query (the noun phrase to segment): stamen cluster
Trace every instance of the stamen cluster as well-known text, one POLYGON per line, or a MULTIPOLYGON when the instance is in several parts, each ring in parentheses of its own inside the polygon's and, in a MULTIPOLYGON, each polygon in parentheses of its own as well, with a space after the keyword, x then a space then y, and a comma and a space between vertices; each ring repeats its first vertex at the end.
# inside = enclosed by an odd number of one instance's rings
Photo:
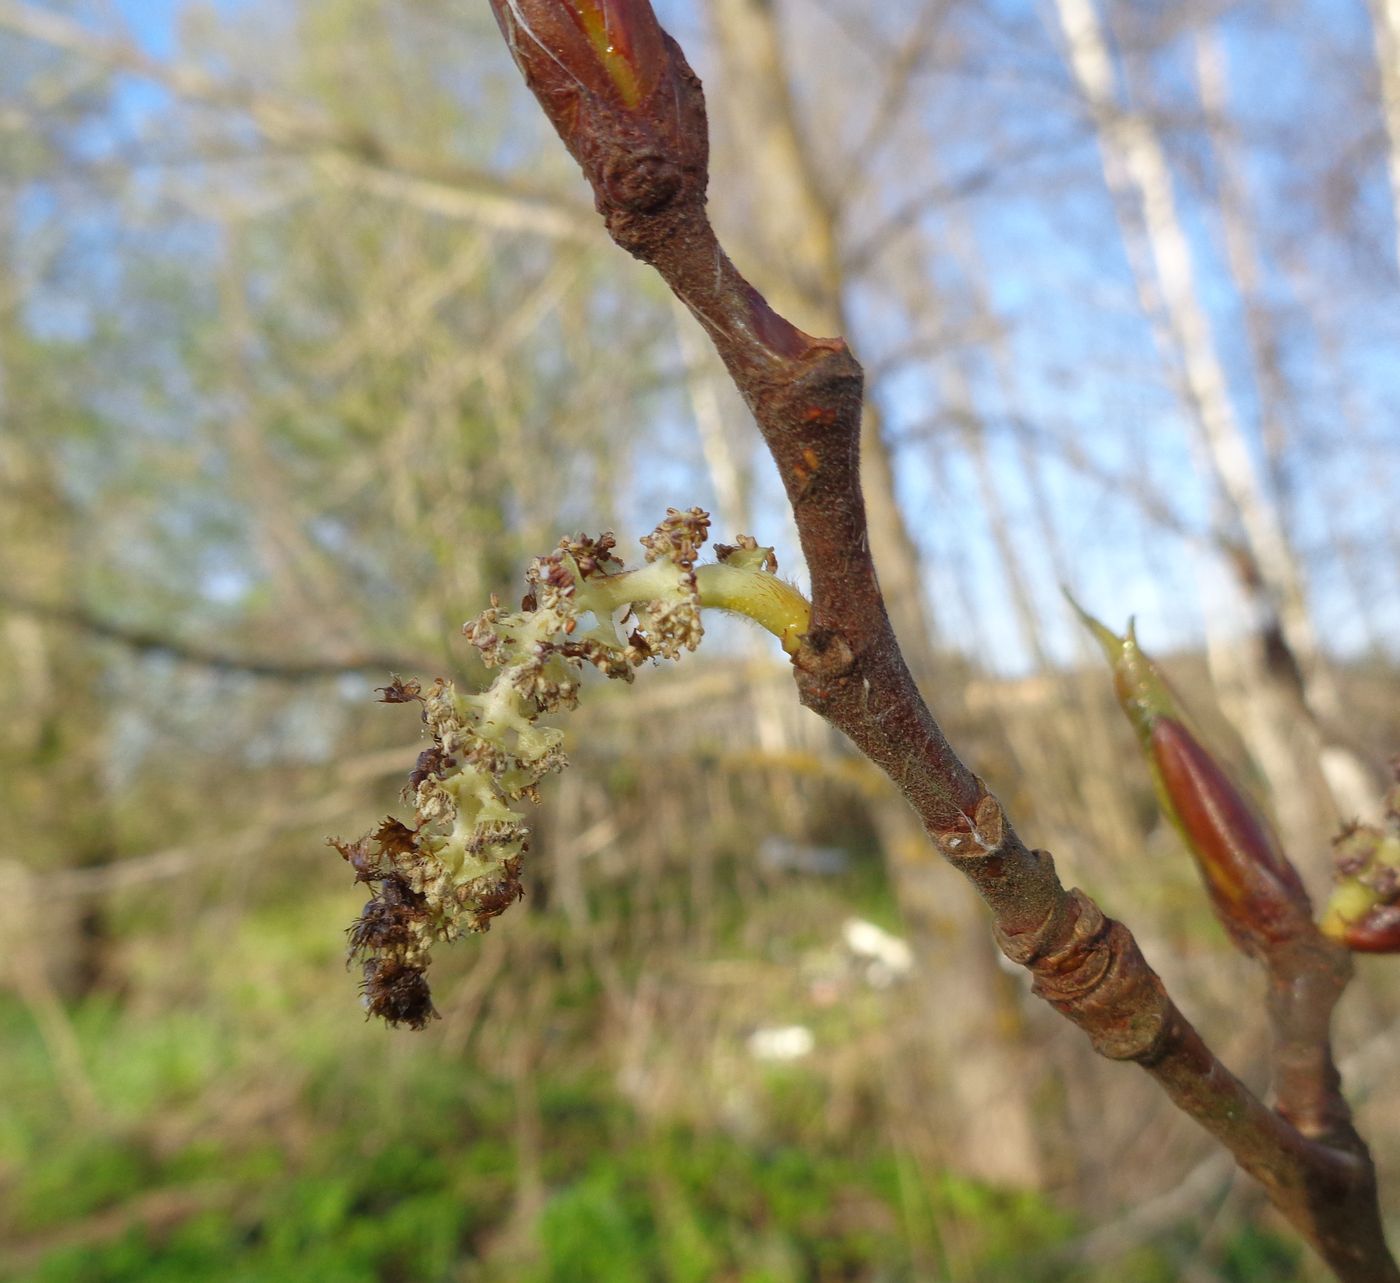
MULTIPOLYGON (((529 839, 520 802, 537 800, 540 781, 566 766, 561 729, 539 725, 540 715, 577 707, 583 667, 589 664, 609 678, 632 681, 635 669, 650 658, 675 658, 697 646, 703 634, 697 560, 708 532, 709 514, 696 508, 671 511, 653 533, 641 539, 647 564, 628 573, 614 555, 614 536, 564 538, 552 553, 535 559, 527 571, 528 590, 518 611, 505 610, 494 595, 490 607, 463 629, 495 677, 484 692, 464 692, 440 677, 425 691, 416 680, 395 679, 380 691, 385 703, 418 703, 431 744, 420 754, 405 793, 416 809, 412 826, 390 817, 357 842, 331 841, 371 891, 370 901, 349 932, 351 958, 361 960, 366 1009, 390 1022, 420 1029, 436 1015, 425 976, 432 945, 488 929, 491 921, 523 896, 521 870, 529 839)), ((806 628, 806 603, 795 590, 775 579, 772 551, 741 535, 738 548, 719 545, 723 581, 715 605, 744 611, 733 581, 753 579, 765 628, 775 600, 785 603, 784 644, 806 628)))

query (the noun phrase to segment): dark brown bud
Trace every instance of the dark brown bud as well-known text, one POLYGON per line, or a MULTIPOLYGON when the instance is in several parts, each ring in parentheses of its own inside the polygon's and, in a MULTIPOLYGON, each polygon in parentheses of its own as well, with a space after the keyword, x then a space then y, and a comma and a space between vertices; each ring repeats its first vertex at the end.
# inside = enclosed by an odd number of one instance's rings
POLYGON ((326 842, 336 848, 341 855, 354 869, 356 882, 369 882, 379 878, 380 872, 381 850, 370 835, 351 843, 347 843, 337 838, 328 838, 326 842))
POLYGON ((381 852, 391 857, 398 856, 411 856, 418 852, 418 837, 417 833, 395 817, 390 816, 385 818, 369 835, 380 847, 381 852))
POLYGON ((662 558, 670 559, 683 569, 692 568, 699 557, 709 530, 710 514, 698 507, 683 511, 668 507, 666 517, 653 532, 640 540, 648 563, 662 558))
POLYGON ((433 745, 419 753, 414 770, 410 773, 407 791, 411 796, 427 779, 441 776, 456 763, 454 758, 444 752, 440 745, 433 745))
POLYGON ((428 917, 425 896, 415 892, 399 877, 390 876, 384 879, 362 911, 361 915, 347 931, 352 956, 404 950, 414 943, 416 927, 428 917))
POLYGON ((523 899, 525 894, 521 879, 521 858, 515 857, 506 861, 496 874, 480 879, 470 887, 470 897, 474 908, 476 929, 483 931, 489 929, 490 921, 504 912, 515 903, 523 899))
POLYGON ((427 980, 420 968, 390 959, 375 957, 365 961, 361 987, 368 1016, 380 1017, 393 1026, 402 1024, 419 1031, 439 1015, 433 1005, 427 980))
POLYGON ((606 532, 593 539, 589 538, 581 533, 570 538, 564 538, 559 541, 558 548, 572 557, 581 577, 586 579, 593 575, 618 573, 622 568, 622 564, 613 554, 617 538, 610 532, 606 532))

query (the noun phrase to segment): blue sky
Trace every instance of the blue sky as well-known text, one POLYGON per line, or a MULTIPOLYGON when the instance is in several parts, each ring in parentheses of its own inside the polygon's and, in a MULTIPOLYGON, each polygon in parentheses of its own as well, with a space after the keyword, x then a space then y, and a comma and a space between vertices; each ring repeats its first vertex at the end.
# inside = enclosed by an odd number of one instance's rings
POLYGON ((115 0, 115 7, 123 18, 131 34, 141 45, 145 51, 156 57, 168 57, 175 49, 175 22, 187 0, 115 0))

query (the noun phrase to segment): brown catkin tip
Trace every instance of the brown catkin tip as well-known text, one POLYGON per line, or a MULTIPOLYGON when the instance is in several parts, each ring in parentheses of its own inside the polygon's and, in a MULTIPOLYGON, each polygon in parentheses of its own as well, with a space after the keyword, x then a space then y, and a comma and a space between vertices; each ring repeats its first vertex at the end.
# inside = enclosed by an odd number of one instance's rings
POLYGON ((372 957, 364 963, 361 988, 368 1017, 380 1017, 392 1026, 404 1025, 419 1031, 439 1015, 432 1002, 428 983, 422 968, 383 957, 372 957))

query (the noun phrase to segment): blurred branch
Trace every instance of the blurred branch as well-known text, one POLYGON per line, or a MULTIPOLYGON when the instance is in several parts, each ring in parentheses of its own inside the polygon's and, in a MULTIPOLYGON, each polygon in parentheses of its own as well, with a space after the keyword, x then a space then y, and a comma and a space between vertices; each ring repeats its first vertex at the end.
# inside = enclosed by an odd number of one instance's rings
POLYGON ((1024 441, 1037 451, 1062 464, 1117 498, 1128 500, 1154 525, 1192 543, 1205 539, 1220 541, 1222 537, 1218 532, 1196 530, 1146 483, 1142 476, 1115 472, 1093 459, 1078 439, 1016 415, 981 418, 976 425, 967 424, 956 412, 948 411, 914 425, 896 436, 899 442, 935 439, 944 433, 961 435, 972 429, 1005 430, 1024 441))
POLYGON ((238 1209, 241 1202, 247 1202, 246 1187, 236 1180, 211 1180, 184 1183, 178 1188, 151 1190, 117 1206, 99 1210, 83 1218, 0 1246, 0 1263, 6 1270, 29 1271, 49 1257, 65 1251, 72 1252, 121 1239, 139 1229, 142 1234, 156 1236, 170 1233, 191 1218, 238 1209))
POLYGON ((839 182, 833 203, 838 212, 868 180, 872 166, 880 151, 892 138, 897 122, 907 106, 911 93, 934 47, 934 41, 949 10, 949 0, 925 0, 909 25, 904 38, 889 60, 879 98, 870 121, 850 154, 845 173, 839 182))
POLYGON ((405 204, 432 215, 475 222, 501 231, 528 232, 558 240, 594 244, 598 243, 582 210, 560 203, 558 207, 529 198, 490 193, 464 181, 432 176, 399 166, 365 164, 363 159, 347 152, 325 157, 323 167, 333 181, 405 204))
POLYGON ((230 653, 184 640, 153 629, 130 626, 111 620, 79 605, 40 602, 0 589, 0 608, 87 633, 93 637, 115 642, 136 652, 162 654, 188 664, 222 672, 239 673, 255 677, 289 681, 312 680, 349 673, 411 671, 434 666, 414 657, 370 654, 334 659, 304 659, 282 660, 230 653))
POLYGON ((23 944, 24 926, 41 919, 48 890, 16 863, 4 861, 0 863, 0 933, 9 945, 20 940, 20 947, 7 949, 7 965, 0 968, 0 976, 6 976, 34 1021, 52 1065, 54 1076, 73 1116, 80 1125, 91 1125, 100 1118, 102 1111, 84 1061, 80 1043, 68 1013, 53 986, 40 952, 23 944))
POLYGON ((442 162, 405 150, 366 130, 342 127, 306 102, 246 84, 214 76, 193 63, 155 59, 129 41, 104 35, 65 16, 16 0, 0 0, 0 28, 81 57, 110 73, 126 73, 154 82, 184 100, 237 111, 247 116, 263 139, 284 151, 325 153, 334 178, 447 217, 470 219, 503 230, 524 231, 554 239, 597 243, 597 235, 587 208, 557 195, 485 170, 442 162))
MULTIPOLYGON (((96 865, 39 873, 13 861, 0 865, 0 872, 34 886, 45 898, 99 896, 182 876, 199 868, 251 858, 282 834, 330 822, 364 805, 362 783, 402 773, 405 758, 412 758, 413 748, 399 747, 372 752, 334 765, 334 778, 355 785, 313 799, 302 799, 277 808, 246 828, 224 835, 96 865)), ((315 845, 306 849, 323 858, 323 848, 315 845)))
MULTIPOLYGON (((843 270, 852 275, 868 270, 879 257, 888 251, 895 240, 916 225, 923 216, 944 206, 979 195, 1006 179, 1009 171, 1044 157, 1052 145, 1040 138, 1029 142, 1006 148, 992 161, 974 167, 952 178, 940 178, 906 198, 877 221, 853 228, 858 237, 842 254, 843 270)), ((1076 139, 1066 139, 1058 145, 1067 150, 1078 144, 1076 139)))
POLYGON ((1206 1204, 1221 1197, 1234 1178, 1234 1170, 1226 1154, 1215 1153, 1200 1162, 1165 1193, 1129 1209, 1122 1215, 1073 1241, 1056 1253, 1057 1258, 1081 1264, 1100 1264, 1122 1259, 1131 1251, 1160 1234, 1184 1223, 1197 1220, 1206 1204))

